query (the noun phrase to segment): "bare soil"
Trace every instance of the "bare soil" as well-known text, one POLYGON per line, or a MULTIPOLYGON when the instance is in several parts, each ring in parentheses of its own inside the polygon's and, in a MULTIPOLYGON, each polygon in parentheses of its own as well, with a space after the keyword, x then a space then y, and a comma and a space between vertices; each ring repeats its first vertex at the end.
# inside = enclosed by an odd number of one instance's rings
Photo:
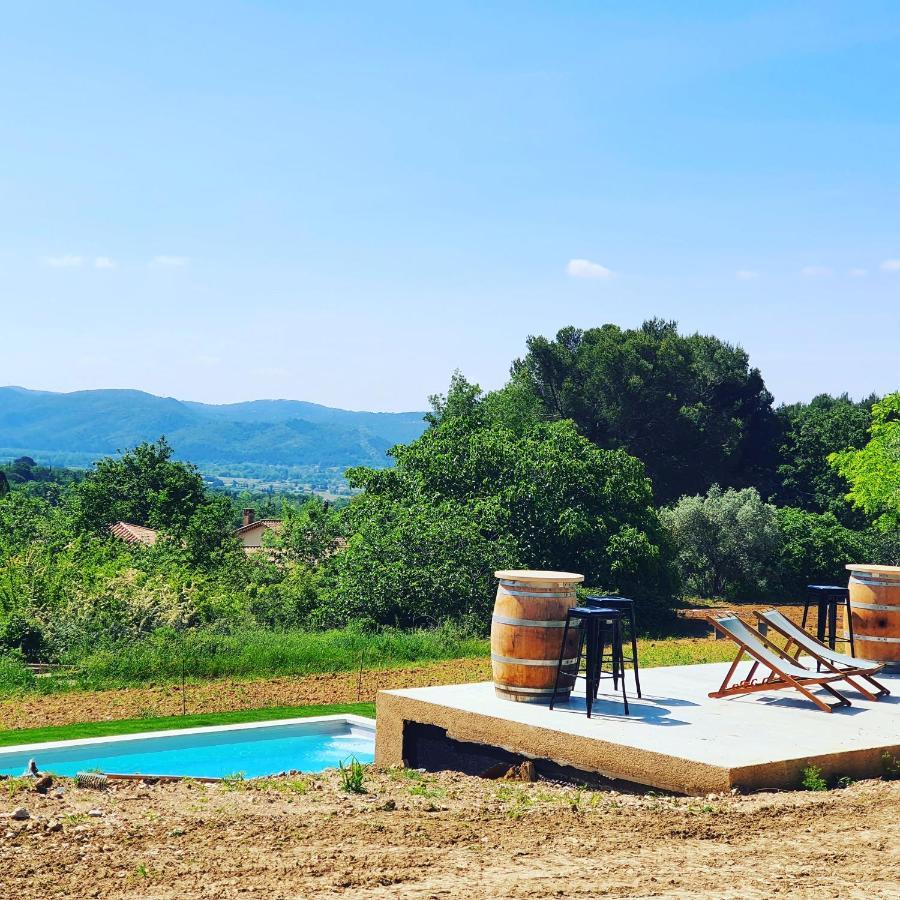
MULTIPOLYGON (((490 680, 490 659, 458 659, 396 669, 363 671, 361 680, 358 671, 297 677, 277 677, 252 681, 218 679, 188 685, 186 689, 186 712, 201 713, 272 707, 348 703, 373 700, 378 690, 490 680)), ((88 692, 73 691, 65 693, 19 697, 0 701, 0 729, 13 729, 158 716, 174 716, 182 713, 182 694, 180 685, 152 686, 88 692)))
POLYGON ((406 770, 369 771, 364 795, 343 792, 336 772, 232 784, 116 784, 104 792, 77 789, 67 780, 62 795, 41 796, 10 781, 0 785, 0 897, 23 899, 68 897, 129 898, 452 898, 723 897, 871 898, 900 896, 900 782, 867 781, 828 793, 793 793, 675 798, 583 791, 544 782, 529 784, 483 780, 455 774, 424 775, 406 770), (31 813, 25 822, 6 817, 17 806, 31 813))

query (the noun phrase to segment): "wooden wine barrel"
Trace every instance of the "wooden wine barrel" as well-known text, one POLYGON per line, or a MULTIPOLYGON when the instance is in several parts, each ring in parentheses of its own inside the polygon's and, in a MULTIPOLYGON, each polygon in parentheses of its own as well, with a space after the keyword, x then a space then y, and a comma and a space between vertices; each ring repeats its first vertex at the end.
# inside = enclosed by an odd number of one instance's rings
POLYGON ((858 564, 850 564, 845 567, 851 572, 849 580, 849 593, 856 657, 887 663, 890 670, 900 670, 900 567, 858 564))
MULTIPOLYGON (((549 703, 553 690, 567 610, 577 604, 575 585, 583 580, 583 576, 575 573, 525 570, 506 570, 494 572, 499 581, 491 627, 491 654, 494 685, 498 697, 524 703, 549 703)), ((563 658, 564 674, 560 678, 558 699, 561 703, 568 699, 574 682, 581 631, 579 627, 570 629, 563 658)))

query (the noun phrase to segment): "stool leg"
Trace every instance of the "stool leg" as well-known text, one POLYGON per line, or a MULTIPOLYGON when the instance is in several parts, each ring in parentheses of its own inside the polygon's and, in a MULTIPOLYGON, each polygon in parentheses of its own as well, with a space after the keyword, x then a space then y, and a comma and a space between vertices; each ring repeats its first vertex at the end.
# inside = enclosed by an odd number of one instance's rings
POLYGON ((587 718, 591 718, 593 703, 596 691, 596 676, 595 672, 596 668, 597 636, 595 633, 595 624, 592 617, 587 619, 586 628, 588 635, 586 651, 587 655, 587 673, 586 696, 587 718))
POLYGON ((837 630, 837 603, 832 602, 828 604, 828 630, 829 634, 828 639, 829 646, 832 650, 835 649, 837 630))
MULTIPOLYGON (((570 625, 570 617, 567 613, 563 634, 553 691, 550 702, 549 709, 553 709, 557 693, 563 658, 564 658, 565 647, 570 625)), ((580 659, 580 645, 579 647, 579 661, 580 659)))
POLYGON ((639 676, 639 670, 638 653, 636 637, 636 622, 633 604, 629 611, 629 624, 632 652, 632 665, 638 699, 642 697, 639 676))
POLYGON ((628 703, 624 673, 623 654, 622 623, 621 619, 615 622, 614 627, 615 640, 618 648, 618 654, 619 664, 622 668, 621 676, 623 701, 625 714, 630 715, 628 703))
POLYGON ((595 621, 594 625, 595 631, 595 641, 598 651, 596 659, 595 677, 593 684, 593 696, 596 701, 599 690, 599 682, 603 673, 603 665, 605 657, 606 633, 603 623, 599 621, 595 621))
MULTIPOLYGON (((827 604, 820 599, 817 602, 817 638, 820 643, 825 643, 826 633, 827 604)), ((821 663, 817 661, 817 672, 821 672, 821 663)))
POLYGON ((847 629, 851 653, 850 655, 855 657, 855 648, 853 628, 852 617, 852 610, 848 596, 845 601, 847 629))
POLYGON ((622 671, 622 677, 624 682, 624 666, 621 656, 621 620, 615 620, 612 624, 611 628, 612 632, 612 665, 613 687, 614 691, 618 690, 618 685, 620 670, 622 671))

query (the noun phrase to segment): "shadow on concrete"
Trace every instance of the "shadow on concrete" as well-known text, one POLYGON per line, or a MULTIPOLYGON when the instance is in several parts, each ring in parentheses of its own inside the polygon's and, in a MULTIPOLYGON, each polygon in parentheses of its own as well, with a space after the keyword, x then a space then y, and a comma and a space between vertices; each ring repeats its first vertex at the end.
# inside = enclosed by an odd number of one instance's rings
MULTIPOLYGON (((682 701, 653 699, 646 697, 639 699, 629 696, 629 705, 630 715, 626 716, 621 696, 616 696, 600 694, 592 706, 592 719, 614 719, 618 722, 630 722, 669 727, 674 726, 682 726, 691 724, 683 720, 672 718, 672 711, 666 706, 668 702, 671 706, 684 705, 695 705, 682 701)), ((552 715, 558 713, 585 716, 587 711, 586 700, 583 696, 573 696, 567 703, 555 705, 553 710, 547 710, 552 715)), ((552 727, 551 719, 545 727, 552 727)))

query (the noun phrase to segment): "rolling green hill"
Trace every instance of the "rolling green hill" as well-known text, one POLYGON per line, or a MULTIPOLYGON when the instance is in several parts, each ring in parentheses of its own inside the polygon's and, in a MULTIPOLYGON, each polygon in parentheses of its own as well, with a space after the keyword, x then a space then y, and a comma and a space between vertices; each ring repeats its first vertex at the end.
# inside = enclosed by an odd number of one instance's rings
POLYGON ((389 464, 386 452, 390 446, 415 439, 424 429, 423 412, 383 413, 345 411, 302 401, 264 400, 218 406, 166 398, 134 390, 96 390, 61 393, 34 391, 19 387, 0 387, 0 458, 25 454, 52 464, 85 465, 102 456, 165 435, 179 456, 200 466, 232 467, 236 474, 244 474, 259 466, 339 470, 355 464, 382 466, 389 464))

